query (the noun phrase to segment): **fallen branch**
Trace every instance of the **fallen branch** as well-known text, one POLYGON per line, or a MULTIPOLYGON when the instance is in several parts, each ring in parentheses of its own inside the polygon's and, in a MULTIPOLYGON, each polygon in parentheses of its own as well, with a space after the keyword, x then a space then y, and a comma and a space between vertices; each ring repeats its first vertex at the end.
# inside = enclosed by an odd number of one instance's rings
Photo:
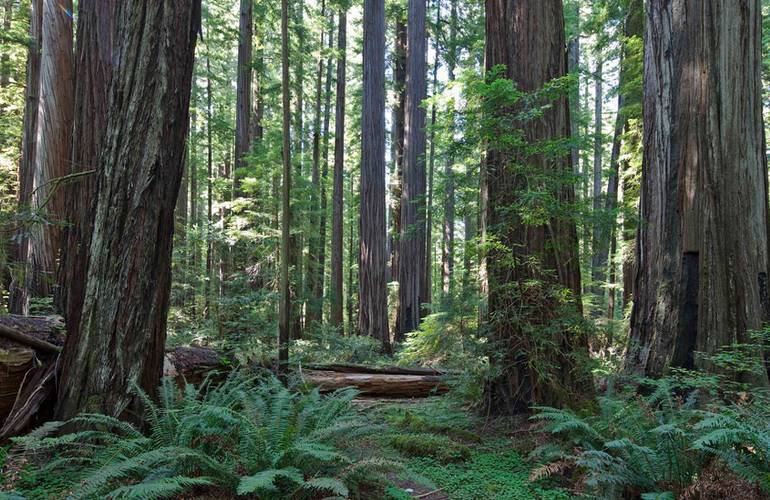
POLYGON ((37 350, 52 354, 57 354, 61 352, 62 348, 45 341, 24 334, 17 330, 4 325, 0 324, 0 337, 2 337, 20 344, 22 344, 37 350))

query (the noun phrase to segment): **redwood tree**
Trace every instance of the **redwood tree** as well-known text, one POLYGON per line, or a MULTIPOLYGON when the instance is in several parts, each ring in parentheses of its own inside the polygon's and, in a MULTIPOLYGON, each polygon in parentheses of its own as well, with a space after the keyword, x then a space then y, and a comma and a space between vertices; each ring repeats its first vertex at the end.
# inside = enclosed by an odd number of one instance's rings
POLYGON ((78 332, 86 286, 90 246, 93 230, 99 160, 106 129, 110 81, 112 76, 112 35, 115 0, 81 0, 78 5, 78 31, 76 55, 76 65, 79 70, 75 82, 75 110, 72 146, 72 160, 69 164, 68 174, 85 174, 70 181, 66 187, 65 215, 68 225, 64 232, 58 280, 59 286, 58 305, 65 317, 68 332, 78 332))
MULTIPOLYGON (((762 111, 761 1, 726 2, 717 0, 652 0, 647 4, 646 47, 644 82, 644 152, 640 208, 642 223, 638 231, 630 348, 627 362, 630 369, 650 375, 661 375, 670 366, 714 369, 709 362, 694 355, 696 351, 712 354, 724 345, 748 341, 748 331, 760 329, 768 319, 768 193, 762 111)), ((767 384, 767 373, 763 373, 756 382, 767 384)))
POLYGON ((58 416, 67 418, 84 411, 97 411, 112 415, 121 415, 132 402, 131 387, 136 384, 149 393, 157 387, 162 368, 170 287, 171 251, 174 222, 174 208, 182 175, 195 44, 200 24, 200 0, 159 0, 151 2, 117 2, 113 59, 121 62, 113 70, 104 141, 100 156, 98 198, 91 248, 91 257, 79 330, 69 334, 64 350, 58 416))
POLYGON ((250 124, 252 109, 251 101, 252 95, 252 56, 253 34, 253 0, 240 0, 238 56, 237 61, 236 104, 235 158, 236 172, 234 176, 234 182, 236 194, 240 189, 240 176, 237 169, 245 167, 244 156, 249 152, 250 144, 250 135, 251 129, 250 124))
POLYGON ((421 300, 424 296, 425 248, 425 210, 426 176, 425 154, 426 150, 426 111, 421 105, 426 96, 426 0, 409 0, 407 16, 407 47, 405 101, 405 128, 403 170, 400 215, 399 259, 398 264, 399 299, 396 329, 396 340, 403 340, 407 332, 416 330, 419 326, 421 314, 421 300))
POLYGON ((35 223, 31 227, 26 258, 25 283, 31 296, 44 297, 51 294, 55 280, 56 262, 60 244, 61 232, 58 225, 47 223, 62 220, 64 215, 64 197, 55 180, 67 175, 72 135, 74 90, 72 50, 73 44, 72 1, 42 0, 42 37, 39 79, 39 96, 36 123, 34 161, 30 199, 30 208, 36 211, 46 219, 46 223, 35 223))
POLYGON ((343 7, 339 13, 338 36, 338 44, 339 58, 337 64, 337 88, 336 98, 334 164, 333 177, 332 210, 331 263, 331 296, 330 323, 340 328, 343 324, 343 180, 344 158, 345 119, 346 57, 346 13, 343 7))
MULTIPOLYGON (((547 191, 560 206, 569 206, 574 198, 568 150, 558 155, 529 152, 526 147, 511 151, 489 143, 482 181, 482 233, 486 246, 482 289, 488 294, 485 322, 495 354, 491 360, 499 374, 486 387, 487 407, 493 413, 511 413, 525 411, 534 404, 559 406, 577 401, 591 386, 590 377, 581 369, 577 357, 588 354, 587 341, 565 318, 580 319, 580 272, 575 221, 559 210, 548 213, 546 222, 526 221, 515 207, 525 201, 520 197, 526 190, 547 191)), ((512 80, 522 92, 535 92, 552 80, 567 75, 562 0, 486 0, 486 67, 488 71, 498 65, 505 65, 503 77, 512 80)), ((529 145, 558 141, 570 136, 568 103, 564 95, 548 101, 539 118, 522 123, 515 118, 521 110, 518 103, 511 109, 494 109, 501 119, 515 127, 529 145)))
POLYGON ((385 184, 385 15, 384 0, 364 0, 363 74, 362 137, 362 158, 360 188, 360 204, 359 303, 359 332, 380 340, 384 351, 390 351, 388 327, 386 255, 385 184))

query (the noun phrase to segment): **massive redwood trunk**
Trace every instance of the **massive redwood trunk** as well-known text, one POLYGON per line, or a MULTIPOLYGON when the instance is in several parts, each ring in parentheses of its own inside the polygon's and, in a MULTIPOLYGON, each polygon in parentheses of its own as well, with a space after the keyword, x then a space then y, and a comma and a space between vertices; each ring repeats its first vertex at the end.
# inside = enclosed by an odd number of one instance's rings
POLYGON ((33 224, 30 230, 26 260, 25 283, 32 297, 45 297, 51 294, 55 281, 56 261, 60 245, 61 230, 55 223, 64 219, 64 197, 56 179, 66 175, 70 158, 73 118, 73 36, 72 1, 42 0, 42 43, 41 47, 39 97, 36 123, 34 164, 32 178, 30 205, 46 221, 33 224))
POLYGON ((399 241, 401 229, 401 199, 403 179, 404 124, 405 116, 406 48, 407 41, 405 24, 403 20, 403 9, 399 8, 396 12, 395 33, 393 60, 393 90, 396 95, 396 105, 393 111, 393 150, 395 167, 394 177, 391 188, 392 210, 392 226, 391 230, 394 241, 391 247, 391 281, 398 281, 398 275, 400 245, 399 241))
POLYGON ((72 160, 68 167, 68 174, 84 174, 68 182, 65 192, 66 196, 65 215, 68 225, 64 230, 58 280, 59 286, 57 304, 64 315, 68 332, 78 332, 84 297, 96 201, 99 157, 105 134, 109 96, 108 92, 112 74, 112 35, 115 0, 81 0, 78 5, 78 30, 76 57, 77 77, 75 83, 75 110, 72 146, 72 160))
POLYGON ((134 383, 149 392, 156 389, 161 374, 170 288, 170 266, 175 204, 182 176, 195 44, 200 24, 200 0, 159 0, 151 2, 117 2, 113 59, 120 62, 113 71, 106 131, 99 164, 99 193, 91 247, 91 257, 79 332, 71 332, 64 349, 58 414, 59 418, 67 418, 84 411, 96 411, 114 415, 122 414, 132 401, 131 388, 134 383))
MULTIPOLYGON (((486 325, 492 346, 498 351, 491 361, 500 374, 487 384, 487 408, 494 413, 526 412, 533 403, 557 406, 576 404, 587 393, 591 393, 591 379, 578 361, 588 353, 586 337, 566 318, 579 319, 581 307, 578 244, 575 222, 558 211, 551 214, 547 224, 526 223, 511 207, 522 201, 520 196, 533 186, 550 191, 558 202, 568 207, 574 200, 569 151, 558 157, 527 153, 522 148, 512 151, 489 145, 482 187, 482 232, 486 242, 497 241, 485 254, 487 304, 486 325)), ((528 92, 536 91, 552 80, 566 75, 564 20, 561 0, 486 0, 486 70, 500 64, 506 65, 505 77, 514 81, 519 89, 528 92)), ((550 105, 539 118, 518 124, 528 144, 535 145, 569 137, 569 113, 566 96, 546 102, 550 105)), ((518 110, 500 109, 501 117, 518 110)))
POLYGON ((385 177, 385 13, 384 0, 366 0, 364 6, 363 73, 362 134, 362 157, 360 187, 360 222, 359 227, 360 241, 359 264, 359 332, 381 341, 384 352, 391 351, 388 328, 386 256, 385 177))
MULTIPOLYGON (((716 369, 710 362, 695 355, 696 351, 712 354, 722 346, 749 340, 748 331, 760 329, 768 319, 768 194, 762 111, 761 65, 762 17, 760 0, 731 1, 709 0, 651 0, 647 6, 646 48, 644 86, 644 156, 640 209, 642 221, 638 234, 637 256, 628 368, 650 375, 661 375, 670 366, 716 369)), ((766 373, 754 381, 767 385, 766 373)))

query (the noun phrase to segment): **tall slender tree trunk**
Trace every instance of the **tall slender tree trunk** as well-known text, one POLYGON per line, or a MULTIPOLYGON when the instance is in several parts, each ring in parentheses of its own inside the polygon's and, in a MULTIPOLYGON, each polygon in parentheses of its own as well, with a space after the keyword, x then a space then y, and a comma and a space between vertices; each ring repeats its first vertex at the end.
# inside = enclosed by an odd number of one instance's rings
POLYGON ((76 61, 78 76, 75 81, 74 112, 74 124, 72 146, 72 160, 68 167, 68 174, 94 172, 73 180, 66 186, 65 218, 69 224, 63 232, 61 259, 58 278, 59 287, 57 305, 65 317, 68 332, 78 332, 87 279, 89 256, 96 204, 99 157, 103 144, 109 103, 109 87, 112 75, 112 36, 115 1, 81 0, 78 5, 78 30, 76 61))
POLYGON ((250 151, 250 125, 252 109, 251 99, 252 95, 252 58, 253 36, 253 6, 254 0, 240 0, 239 35, 237 65, 236 94, 235 163, 234 188, 236 195, 240 195, 241 177, 237 170, 246 167, 245 156, 250 151))
POLYGON ((213 148, 212 125, 213 118, 212 97, 212 89, 211 82, 212 78, 209 58, 207 56, 206 63, 206 130, 207 152, 207 211, 205 231, 205 242, 206 246, 204 288, 204 315, 206 319, 211 318, 212 299, 211 295, 212 291, 211 282, 213 278, 213 236, 212 232, 213 210, 213 148))
POLYGON ((333 326, 343 327, 343 199, 344 139, 345 129, 345 90, 346 82, 345 78, 346 48, 346 13, 343 8, 339 13, 338 38, 338 45, 339 57, 337 71, 337 88, 335 120, 335 155, 333 181, 332 208, 331 274, 331 301, 330 322, 333 326))
MULTIPOLYGON (((347 265, 348 271, 346 291, 346 300, 345 300, 347 316, 347 334, 352 335, 357 327, 357 323, 354 318, 354 270, 355 253, 354 250, 354 229, 355 225, 352 217, 350 217, 348 224, 349 233, 348 238, 348 261, 347 265)), ((354 195, 354 189, 353 172, 348 177, 349 181, 348 186, 348 199, 352 202, 354 195)))
MULTIPOLYGON (((18 201, 18 207, 20 211, 30 210, 36 148, 37 114, 40 97, 40 63, 42 40, 42 0, 32 0, 31 5, 29 35, 30 42, 27 51, 25 98, 22 141, 18 180, 19 184, 18 201)), ((29 297, 26 272, 18 269, 12 274, 12 278, 9 288, 9 312, 17 314, 29 314, 29 297)), ((29 243, 28 231, 23 227, 16 235, 15 260, 19 268, 25 268, 28 257, 29 243)))
POLYGON ((282 124, 283 128, 282 151, 282 176, 283 180, 282 197, 280 271, 279 333, 278 345, 279 355, 279 374, 284 377, 288 367, 291 312, 292 306, 290 287, 290 255, 291 221, 292 215, 291 208, 291 145, 290 141, 291 123, 290 95, 288 17, 288 0, 281 0, 281 39, 282 83, 282 124))
MULTIPOLYGON (((638 232, 637 259, 628 367, 643 374, 662 375, 669 366, 718 370, 707 358, 695 357, 695 351, 711 355, 724 345, 750 342, 749 331, 759 330, 770 317, 768 291, 768 209, 767 172, 762 111, 762 14, 760 1, 726 2, 715 0, 657 0, 648 2, 644 83, 644 152, 641 195, 641 225, 638 232)), ((748 380, 767 386, 767 373, 745 376, 748 380)))
POLYGON ((570 103, 570 127, 572 134, 574 144, 570 150, 573 172, 577 175, 580 171, 580 148, 579 144, 580 138, 579 134, 580 112, 580 14, 579 2, 574 2, 574 10, 573 15, 577 21, 577 30, 573 37, 568 42, 567 48, 568 60, 568 73, 573 76, 575 80, 571 88, 569 97, 570 103))
MULTIPOLYGON (((323 163, 321 175, 320 200, 319 251, 317 274, 314 291, 314 298, 319 308, 319 320, 322 320, 325 281, 326 259, 327 211, 327 196, 329 153, 329 146, 331 106, 331 96, 332 70, 335 58, 329 56, 327 63, 326 73, 323 136, 323 163)), ((330 30, 328 44, 330 52, 334 45, 334 16, 333 13, 330 17, 330 30)))
MULTIPOLYGON (((306 319, 306 327, 321 321, 321 301, 317 301, 316 294, 318 287, 317 281, 319 277, 317 270, 319 263, 319 248, 322 242, 314 229, 319 226, 320 216, 319 211, 320 207, 321 171, 320 173, 321 151, 322 92, 323 86, 324 66, 325 60, 321 53, 317 65, 316 88, 314 110, 312 149, 311 194, 310 199, 310 227, 313 228, 309 237, 309 248, 306 263, 306 281, 309 294, 305 297, 306 319)), ((320 47, 324 47, 325 37, 325 30, 322 28, 320 36, 320 47)), ((325 0, 322 0, 321 9, 321 17, 325 19, 326 10, 325 5, 325 0)))
MULTIPOLYGON (((40 70, 40 98, 38 104, 36 127, 36 147, 31 196, 31 208, 39 212, 46 221, 61 221, 64 217, 64 197, 61 189, 57 189, 56 179, 67 175, 70 158, 74 109, 74 96, 72 3, 43 0, 42 43, 40 70)), ((54 288, 57 257, 61 242, 61 231, 59 226, 48 223, 37 223, 32 226, 27 253, 26 278, 30 296, 43 297, 50 295, 54 288)))
POLYGON ((602 216, 602 198, 603 166, 602 162, 603 150, 603 135, 602 131, 603 121, 603 63, 602 56, 598 54, 594 79, 595 85, 594 118, 593 181, 592 204, 593 208, 591 258, 591 292, 596 305, 591 310, 592 316, 596 317, 601 315, 604 298, 606 274, 606 256, 605 260, 605 266, 600 266, 599 255, 607 245, 609 241, 600 241, 603 235, 602 226, 605 222, 602 216))
POLYGON ((421 314, 421 299, 426 297, 424 274, 426 256, 425 247, 425 206, 426 184, 425 157, 426 137, 425 133, 426 113, 421 104, 426 96, 426 0, 408 0, 405 121, 404 159, 401 201, 401 231, 399 241, 399 302, 395 336, 397 341, 403 340, 407 332, 418 330, 421 314))
MULTIPOLYGON (((486 404, 490 412, 507 414, 527 411, 533 404, 560 405, 576 405, 591 388, 590 374, 577 363, 588 354, 587 337, 560 323, 566 311, 572 310, 577 319, 581 312, 578 243, 575 221, 560 214, 552 215, 547 225, 528 224, 510 210, 511 203, 517 203, 519 194, 530 183, 537 182, 533 175, 553 174, 557 179, 572 173, 569 154, 557 158, 490 147, 487 152, 482 188, 483 211, 482 229, 486 238, 494 237, 497 245, 485 253, 487 303, 488 311, 485 321, 490 333, 490 344, 501 353, 491 360, 499 374, 486 386, 486 404), (556 290, 567 290, 571 295, 565 302, 553 296, 556 290), (523 173, 513 165, 527 165, 533 173, 523 173), (530 288, 534 280, 541 284, 537 292, 530 288), (538 339, 532 331, 548 336, 538 339), (538 266, 529 264, 533 258, 538 266)), ((486 0, 486 69, 503 63, 507 68, 505 76, 516 83, 523 92, 534 92, 552 80, 566 75, 564 20, 561 0, 524 0, 512 3, 504 0, 486 0)), ((551 106, 539 119, 520 124, 527 144, 569 138, 568 99, 562 97, 550 102, 551 106)), ((571 181, 542 186, 551 191, 559 202, 568 205, 574 201, 574 189, 571 181)), ((515 108, 500 113, 518 113, 515 108)))
POLYGON ((395 241, 391 248, 391 280, 397 280, 399 263, 401 223, 401 201, 403 181, 403 167, 405 107, 406 57, 407 40, 406 25, 403 19, 403 9, 397 9, 396 14, 393 72, 394 76, 394 91, 396 95, 396 106, 394 110, 394 147, 395 177, 392 183, 391 195, 393 207, 392 226, 391 231, 395 241))
POLYGON ((197 107, 198 88, 195 81, 195 69, 193 69, 190 114, 190 132, 188 136, 189 173, 190 181, 190 227, 195 236, 192 240, 191 259, 191 308, 192 317, 196 319, 197 313, 198 277, 200 273, 200 221, 198 179, 197 132, 198 134, 197 107))
POLYGON ((162 369, 170 286, 171 252, 174 223, 174 208, 182 174, 195 43, 200 23, 200 1, 159 0, 155 2, 118 2, 115 18, 114 57, 121 62, 113 71, 105 137, 99 161, 101 176, 91 249, 91 257, 79 333, 68 336, 64 350, 57 417, 64 419, 85 411, 121 416, 133 400, 131 388, 134 383, 152 395, 157 387, 162 369))
MULTIPOLYGON (((303 184, 305 175, 304 84, 304 64, 305 42, 304 11, 304 0, 295 0, 293 14, 298 47, 296 61, 295 79, 293 79, 296 102, 294 135, 295 141, 294 151, 295 173, 294 182, 299 192, 304 194, 303 184)), ((290 263, 292 275, 291 284, 292 303, 291 330, 291 339, 298 339, 302 337, 303 321, 302 323, 303 303, 305 294, 305 285, 303 277, 303 254, 304 242, 303 225, 296 224, 291 236, 290 263)), ((306 207, 304 199, 297 198, 295 202, 292 211, 297 221, 303 221, 306 213, 306 207)))
MULTIPOLYGON (((454 234, 455 212, 455 191, 454 166, 455 155, 452 146, 450 145, 444 169, 444 208, 442 240, 442 291, 445 301, 450 300, 453 288, 454 254, 455 238, 454 234)), ((447 65, 448 79, 450 86, 455 79, 455 70, 457 59, 457 0, 451 0, 450 7, 449 40, 449 46, 447 50, 447 65)), ((450 123, 449 130, 453 142, 456 128, 454 107, 455 103, 452 99, 449 104, 450 123)))
MULTIPOLYGON (((433 220, 433 195, 436 149, 435 145, 436 139, 435 129, 436 119, 436 103, 431 105, 430 134, 430 147, 428 157, 428 176, 427 189, 426 224, 425 248, 424 287, 425 291, 420 303, 427 304, 432 302, 433 240, 432 234, 433 220)), ((439 58, 439 44, 437 35, 435 42, 435 59, 432 74, 432 95, 437 94, 439 58)), ((436 19, 436 29, 439 30, 441 22, 441 5, 440 0, 436 0, 436 5, 437 10, 436 19)))
POLYGON ((384 0, 365 0, 364 6, 363 61, 362 150, 359 229, 360 246, 359 259, 359 332, 380 341, 384 352, 391 352, 388 325, 387 290, 386 220, 385 145, 385 11, 384 0))

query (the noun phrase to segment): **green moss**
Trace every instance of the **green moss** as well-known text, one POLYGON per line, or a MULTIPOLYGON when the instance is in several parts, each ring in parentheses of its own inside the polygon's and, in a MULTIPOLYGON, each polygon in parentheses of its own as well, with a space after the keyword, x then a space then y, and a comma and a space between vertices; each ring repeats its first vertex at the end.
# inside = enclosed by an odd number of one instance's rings
POLYGON ((446 436, 424 433, 410 433, 408 434, 396 434, 390 437, 389 444, 397 450, 407 455, 417 457, 431 457, 443 463, 459 461, 467 459, 471 454, 470 449, 466 446, 456 442, 446 436))

